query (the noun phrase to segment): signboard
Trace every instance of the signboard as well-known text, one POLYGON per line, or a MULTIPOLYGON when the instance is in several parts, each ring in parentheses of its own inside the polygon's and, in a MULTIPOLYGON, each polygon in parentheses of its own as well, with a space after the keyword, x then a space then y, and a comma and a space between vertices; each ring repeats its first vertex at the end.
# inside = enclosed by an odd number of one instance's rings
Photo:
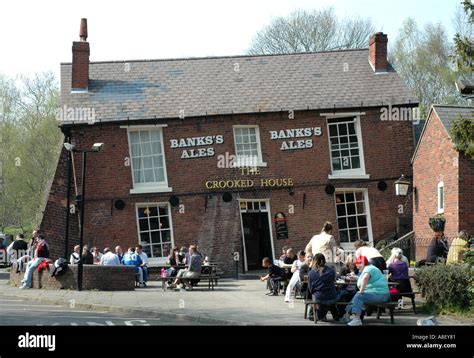
POLYGON ((274 219, 276 232, 276 236, 277 240, 282 239, 288 239, 288 235, 287 218, 286 218, 284 213, 283 212, 279 212, 275 214, 274 219))
POLYGON ((322 136, 322 131, 321 127, 308 127, 306 128, 297 128, 282 130, 277 130, 269 131, 271 140, 279 140, 283 139, 286 140, 282 142, 280 149, 282 151, 290 150, 307 149, 313 148, 313 139, 310 138, 313 136, 322 136), (297 139, 299 138, 306 138, 304 139, 297 139))

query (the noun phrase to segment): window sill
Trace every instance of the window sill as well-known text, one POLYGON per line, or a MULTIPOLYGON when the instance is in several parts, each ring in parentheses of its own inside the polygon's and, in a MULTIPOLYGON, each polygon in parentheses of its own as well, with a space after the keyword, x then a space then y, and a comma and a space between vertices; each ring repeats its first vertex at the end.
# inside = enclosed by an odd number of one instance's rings
POLYGON ((174 190, 170 187, 165 187, 159 186, 161 187, 151 187, 135 188, 130 190, 130 194, 135 194, 154 193, 164 193, 171 192, 174 190))
POLYGON ((370 175, 368 174, 352 174, 346 173, 348 174, 328 174, 328 179, 370 179, 370 175))

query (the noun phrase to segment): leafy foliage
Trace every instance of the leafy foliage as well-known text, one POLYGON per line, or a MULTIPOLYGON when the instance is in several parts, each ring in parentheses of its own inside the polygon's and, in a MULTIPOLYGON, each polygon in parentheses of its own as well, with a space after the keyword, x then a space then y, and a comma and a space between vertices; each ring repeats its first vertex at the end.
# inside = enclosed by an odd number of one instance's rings
POLYGON ((436 264, 438 265, 425 266, 416 270, 415 278, 417 285, 420 289, 423 296, 429 305, 433 305, 441 308, 466 310, 473 306, 474 302, 473 290, 474 280, 474 274, 473 267, 466 265, 448 265, 436 264))
MULTIPOLYGON (((460 117, 454 121, 450 132, 455 148, 460 152, 464 154, 474 160, 474 117, 465 117, 467 118, 460 117)), ((473 112, 474 114, 474 107, 473 112)))

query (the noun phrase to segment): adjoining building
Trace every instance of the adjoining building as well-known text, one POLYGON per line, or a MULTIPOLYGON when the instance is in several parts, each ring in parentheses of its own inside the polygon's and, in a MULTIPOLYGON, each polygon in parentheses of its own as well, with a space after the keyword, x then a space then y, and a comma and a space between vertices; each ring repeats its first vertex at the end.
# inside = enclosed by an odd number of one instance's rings
POLYGON ((426 249, 433 236, 433 232, 428 224, 430 218, 442 213, 446 220, 445 233, 447 237, 453 238, 462 230, 467 230, 471 235, 474 231, 474 161, 455 149, 450 132, 452 125, 457 118, 474 118, 474 107, 464 106, 433 105, 430 110, 419 141, 412 159, 413 167, 413 185, 415 189, 415 198, 413 202, 413 223, 417 244, 417 259, 424 259, 426 255, 426 249))
MULTIPOLYGON (((412 178, 410 162, 414 149, 412 111, 419 103, 387 60, 387 35, 378 32, 371 37, 368 49, 278 55, 221 57, 128 61, 90 62, 86 28, 82 26, 81 41, 73 43, 73 63, 61 63, 61 129, 66 140, 80 149, 87 149, 97 142, 105 143, 103 151, 88 156, 86 176, 85 243, 102 248, 120 245, 125 248, 140 243, 152 259, 161 260, 169 254, 171 248, 197 243, 201 252, 219 265, 227 275, 235 271, 234 253, 239 252, 241 271, 260 268, 262 257, 278 258, 284 245, 303 250, 312 235, 318 233, 326 220, 334 222, 334 234, 342 247, 352 249, 354 240, 362 239, 372 243, 411 231, 411 202, 395 194, 394 181, 402 175, 412 178)), ((69 228, 69 247, 78 241, 78 211, 67 208, 68 153, 64 148, 61 153, 41 225, 56 256, 63 256, 67 219, 69 228)), ((81 157, 73 152, 71 188, 72 203, 81 190, 81 157)))

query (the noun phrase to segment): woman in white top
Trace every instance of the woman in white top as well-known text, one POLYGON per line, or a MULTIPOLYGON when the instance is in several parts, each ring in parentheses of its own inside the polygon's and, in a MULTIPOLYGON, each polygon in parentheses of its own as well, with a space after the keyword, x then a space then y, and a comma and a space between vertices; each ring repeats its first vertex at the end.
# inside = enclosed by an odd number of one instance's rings
POLYGON ((374 247, 368 246, 366 242, 362 240, 358 240, 353 244, 356 250, 355 255, 356 255, 356 259, 360 257, 367 257, 369 264, 370 264, 380 269, 383 274, 383 270, 387 270, 387 266, 385 260, 378 250, 374 247))
POLYGON ((324 225, 320 234, 318 235, 314 235, 306 246, 305 251, 307 256, 313 256, 319 253, 324 255, 327 263, 336 263, 336 243, 333 235, 332 234, 332 223, 327 221, 324 225))

